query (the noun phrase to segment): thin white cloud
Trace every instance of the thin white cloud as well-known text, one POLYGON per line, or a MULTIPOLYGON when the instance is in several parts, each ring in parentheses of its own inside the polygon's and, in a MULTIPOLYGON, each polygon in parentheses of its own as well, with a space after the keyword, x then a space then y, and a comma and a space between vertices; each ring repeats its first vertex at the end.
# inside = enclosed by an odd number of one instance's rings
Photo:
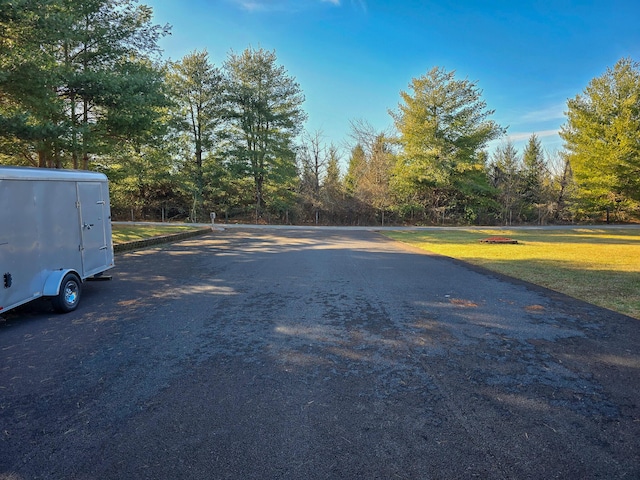
POLYGON ((230 0, 232 3, 249 12, 263 12, 286 11, 298 11, 315 3, 328 3, 337 6, 341 6, 341 0, 230 0))
POLYGON ((236 3, 240 5, 243 9, 251 12, 256 11, 265 10, 266 8, 265 4, 261 2, 251 1, 244 1, 240 0, 242 1, 237 1, 233 2, 236 3))
POLYGON ((547 137, 551 137, 559 135, 559 129, 550 130, 527 132, 518 132, 512 133, 507 135, 507 139, 515 143, 520 141, 527 140, 531 137, 532 134, 535 134, 539 139, 547 137))
POLYGON ((564 118, 564 112, 566 108, 566 103, 559 103, 537 110, 532 111, 527 113, 523 115, 522 120, 529 122, 542 122, 556 120, 564 118))

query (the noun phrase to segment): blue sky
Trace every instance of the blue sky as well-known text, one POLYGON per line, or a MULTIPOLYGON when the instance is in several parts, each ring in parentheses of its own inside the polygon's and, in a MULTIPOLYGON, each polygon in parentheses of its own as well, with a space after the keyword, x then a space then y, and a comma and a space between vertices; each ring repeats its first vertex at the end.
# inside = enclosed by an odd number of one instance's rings
POLYGON ((230 50, 240 52, 249 47, 275 50, 278 60, 299 83, 306 97, 304 107, 310 117, 305 128, 311 132, 322 131, 326 142, 343 148, 349 140, 350 120, 365 120, 380 130, 394 125, 387 111, 397 109, 401 90, 407 90, 410 79, 422 76, 434 66, 456 71, 457 77, 477 81, 489 108, 495 110, 493 119, 507 129, 508 135, 520 150, 534 131, 549 151, 558 150, 563 146, 557 132, 563 123, 567 100, 582 92, 590 80, 601 75, 624 56, 640 62, 640 0, 596 0, 592 1, 464 0, 453 1, 377 0, 140 0, 154 9, 154 23, 172 25, 172 35, 160 41, 164 58, 176 60, 193 51, 206 49, 214 65, 221 66, 230 50))

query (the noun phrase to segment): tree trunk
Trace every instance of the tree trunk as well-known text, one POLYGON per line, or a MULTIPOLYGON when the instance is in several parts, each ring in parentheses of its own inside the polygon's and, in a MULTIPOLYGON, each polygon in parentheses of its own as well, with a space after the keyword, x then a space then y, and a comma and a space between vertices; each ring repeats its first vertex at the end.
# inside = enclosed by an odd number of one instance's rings
MULTIPOLYGON (((83 154, 82 159, 82 170, 88 170, 89 159, 88 144, 87 132, 89 123, 89 102, 85 99, 83 102, 83 125, 84 129, 83 134, 83 141, 82 150, 83 154)), ((75 165, 74 168, 78 168, 75 165)))
POLYGON ((46 168, 47 166, 47 157, 46 152, 43 147, 42 149, 38 150, 38 167, 42 168, 46 168))

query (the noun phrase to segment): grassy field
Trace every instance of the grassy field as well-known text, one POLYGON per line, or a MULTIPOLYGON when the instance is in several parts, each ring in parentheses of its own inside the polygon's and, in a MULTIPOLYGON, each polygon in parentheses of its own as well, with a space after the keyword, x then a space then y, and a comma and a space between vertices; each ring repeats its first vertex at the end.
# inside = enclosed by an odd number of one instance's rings
POLYGON ((586 228, 508 230, 488 229, 450 229, 404 232, 387 232, 387 236, 432 252, 463 260, 507 275, 522 279, 625 314, 640 319, 640 229, 608 229, 586 228), (508 237, 519 242, 516 244, 488 244, 480 241, 492 236, 508 237))
POLYGON ((114 245, 132 241, 143 240, 148 238, 166 235, 197 230, 202 227, 194 227, 186 225, 176 225, 172 224, 164 225, 144 225, 134 224, 130 225, 116 224, 112 224, 112 237, 114 245))

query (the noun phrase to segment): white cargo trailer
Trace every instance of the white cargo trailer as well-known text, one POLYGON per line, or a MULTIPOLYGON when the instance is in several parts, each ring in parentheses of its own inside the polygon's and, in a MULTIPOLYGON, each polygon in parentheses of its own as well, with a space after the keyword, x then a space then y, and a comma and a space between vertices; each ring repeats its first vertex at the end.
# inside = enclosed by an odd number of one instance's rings
POLYGON ((93 172, 0 166, 0 314, 39 297, 50 297, 55 310, 68 313, 76 308, 80 299, 83 281, 91 277, 98 277, 114 266, 108 182, 105 175, 93 172))

